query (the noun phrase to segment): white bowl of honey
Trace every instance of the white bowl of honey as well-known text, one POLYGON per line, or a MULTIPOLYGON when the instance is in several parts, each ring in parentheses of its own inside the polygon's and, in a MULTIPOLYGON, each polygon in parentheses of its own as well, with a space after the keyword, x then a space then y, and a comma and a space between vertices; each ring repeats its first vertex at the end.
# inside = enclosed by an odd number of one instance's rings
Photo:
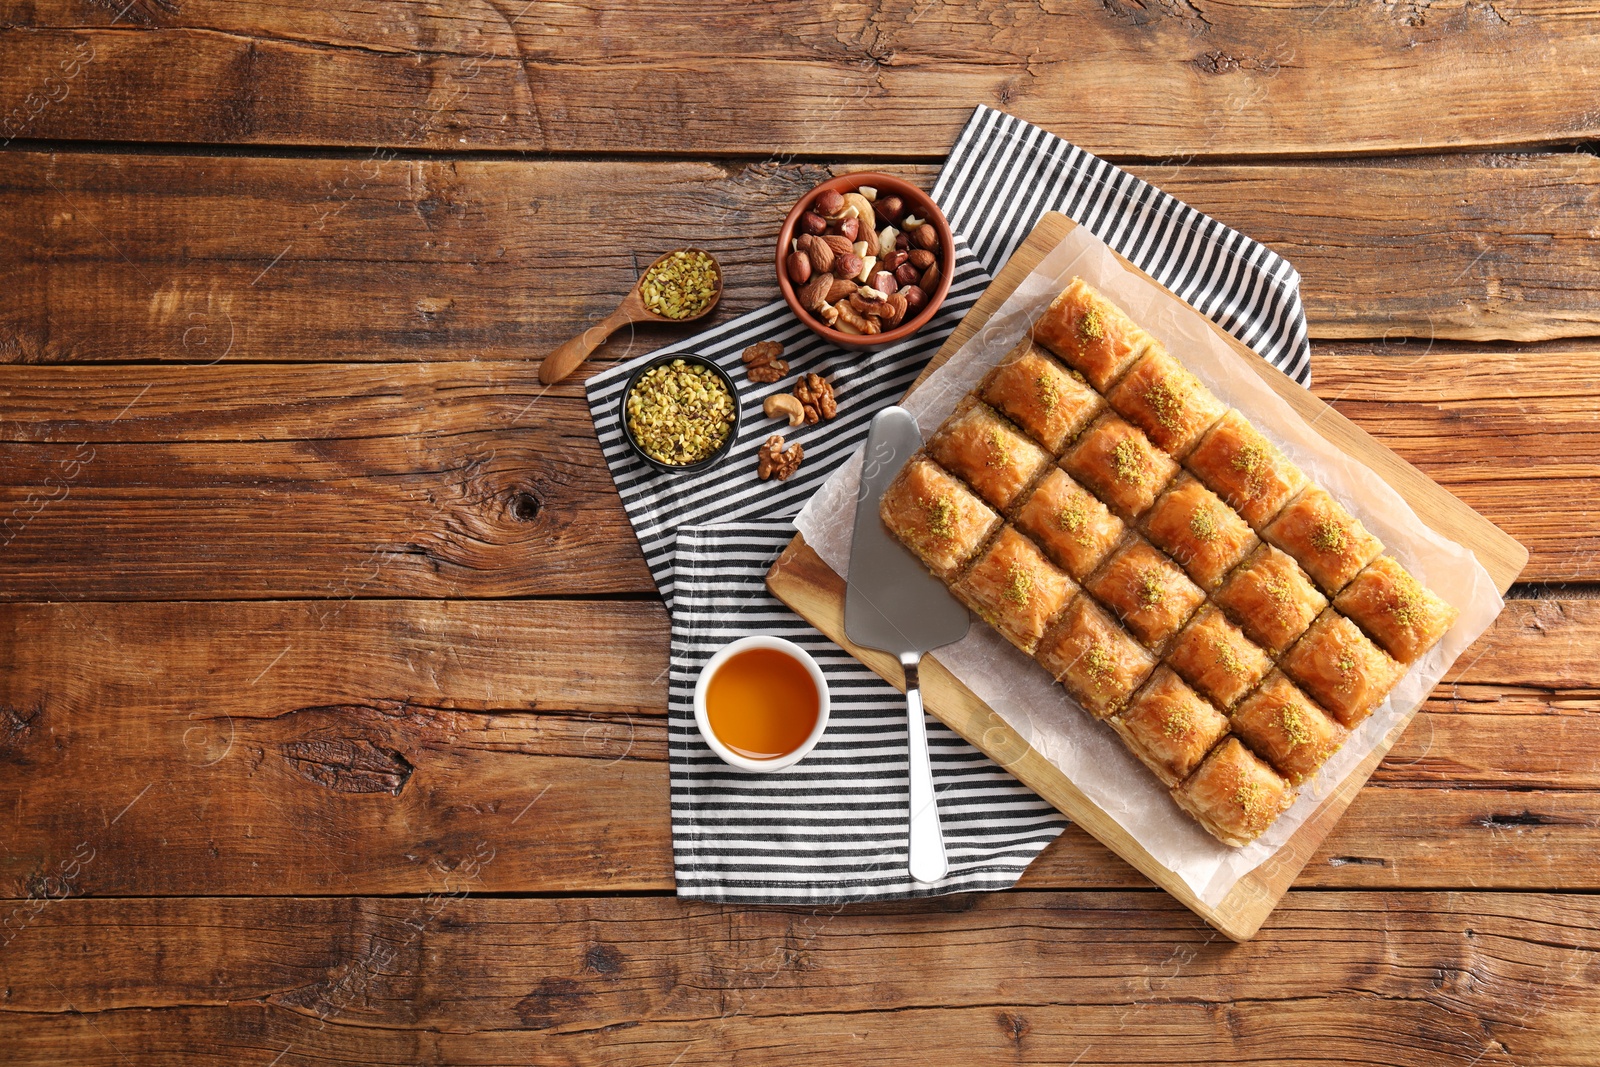
POLYGON ((734 641, 717 652, 699 673, 694 696, 695 715, 699 730, 710 748, 725 762, 738 769, 758 773, 780 771, 795 764, 811 751, 823 734, 829 718, 830 702, 826 680, 813 658, 800 646, 778 637, 754 636, 734 641))

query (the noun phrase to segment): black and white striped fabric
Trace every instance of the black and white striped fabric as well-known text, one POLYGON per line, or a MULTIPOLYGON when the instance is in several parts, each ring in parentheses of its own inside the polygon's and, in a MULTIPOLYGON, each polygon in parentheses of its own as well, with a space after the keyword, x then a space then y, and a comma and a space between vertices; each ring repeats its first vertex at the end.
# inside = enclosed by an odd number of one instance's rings
POLYGON ((794 535, 792 523, 783 520, 683 527, 677 536, 669 709, 669 745, 675 866, 679 895, 712 899, 814 904, 1007 888, 1066 824, 1060 814, 941 723, 929 720, 928 739, 950 874, 931 888, 912 881, 907 870, 907 728, 904 697, 764 590, 763 575, 794 535), (735 639, 757 633, 783 637, 801 646, 815 658, 828 680, 831 703, 830 724, 820 743, 803 761, 781 773, 761 775, 739 772, 722 763, 698 735, 692 696, 700 669, 718 649, 735 639))
POLYGON ((935 721, 928 724, 952 849, 952 875, 935 888, 917 887, 904 875, 906 792, 904 698, 771 598, 762 581, 767 565, 794 532, 789 521, 822 482, 862 444, 872 414, 899 399, 1045 210, 1063 211, 1303 383, 1309 383, 1308 344, 1295 271, 1271 251, 1065 141, 998 111, 980 106, 961 134, 933 192, 959 238, 951 292, 935 318, 916 338, 871 353, 844 351, 817 339, 780 301, 593 376, 586 389, 600 444, 648 565, 673 615, 671 788, 679 894, 778 903, 810 903, 1008 886, 1066 822, 1024 787, 935 721), (692 697, 694 671, 723 643, 754 632, 787 636, 816 654, 835 694, 845 693, 825 741, 795 768, 774 776, 743 775, 718 762, 694 732, 692 697), (620 407, 628 376, 645 360, 672 351, 692 352, 719 363, 741 388, 741 431, 727 461, 692 477, 657 473, 633 456, 621 432, 620 407), (783 430, 788 441, 804 444, 806 461, 788 482, 759 482, 754 454, 775 426, 761 415, 761 399, 775 388, 749 383, 739 357, 745 347, 763 339, 783 342, 793 375, 820 372, 835 385, 840 415, 832 423, 783 430))

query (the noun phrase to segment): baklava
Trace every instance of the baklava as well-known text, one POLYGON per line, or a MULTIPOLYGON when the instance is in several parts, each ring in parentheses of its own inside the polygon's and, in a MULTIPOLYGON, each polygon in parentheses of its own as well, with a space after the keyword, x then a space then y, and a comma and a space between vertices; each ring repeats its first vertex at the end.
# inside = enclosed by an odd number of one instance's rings
POLYGON ((1216 608, 1206 604, 1174 641, 1164 661, 1202 694, 1224 708, 1231 708, 1272 670, 1273 662, 1216 608))
POLYGON ((1064 291, 1057 296, 1031 330, 1031 338, 1052 352, 1070 367, 1082 373, 1092 386, 1102 393, 1129 367, 1153 339, 1119 308, 1080 278, 1074 278, 1064 291))
POLYGON ((1061 459, 1060 465, 1081 484, 1092 491, 1123 519, 1131 520, 1147 510, 1180 469, 1175 461, 1153 445, 1140 429, 1113 413, 1105 413, 1087 428, 1061 459))
POLYGON ((1036 659, 1088 713, 1102 719, 1120 710, 1156 665, 1155 657, 1131 637, 1105 611, 1085 595, 1073 598, 1058 625, 1039 643, 1036 659))
POLYGON ((1384 545, 1321 487, 1312 484, 1287 504, 1278 516, 1263 530, 1263 538, 1295 558, 1325 592, 1331 596, 1344 587, 1358 572, 1382 553, 1384 545))
POLYGON ((1167 786, 1175 786, 1192 771, 1229 729, 1228 719, 1167 667, 1159 667, 1123 710, 1107 720, 1133 753, 1167 786))
POLYGON ((1349 729, 1359 725, 1379 706, 1402 675, 1405 668, 1373 643, 1348 619, 1330 609, 1322 614, 1281 660, 1280 666, 1300 687, 1349 729))
POLYGON ((1031 655, 1050 621, 1058 614, 1077 588, 1073 580, 1047 560, 1031 541, 1007 525, 952 589, 960 599, 1021 650, 1031 655))
POLYGON ((1274 656, 1280 654, 1302 635, 1312 622, 1328 605, 1328 601, 1289 555, 1270 545, 1259 546, 1213 595, 1213 600, 1243 631, 1249 638, 1274 656))
POLYGON ((1344 742, 1348 731, 1305 695, 1282 673, 1275 670, 1229 716, 1230 727, 1255 753, 1265 759, 1292 785, 1299 785, 1311 777, 1344 742))
POLYGON ((886 526, 933 574, 949 582, 999 528, 1003 520, 960 481, 923 456, 911 457, 882 496, 879 513, 886 526))
POLYGON ((1181 461, 1205 433, 1228 411, 1227 407, 1158 343, 1151 343, 1121 380, 1107 395, 1107 400, 1113 409, 1142 429, 1152 442, 1181 461))
POLYGON ((1293 801, 1294 793, 1289 783, 1266 763, 1248 750, 1238 738, 1229 736, 1209 754, 1199 768, 1172 791, 1173 798, 1215 837, 1229 845, 1242 846, 1259 837, 1293 801))
POLYGON ((1182 473, 1141 518, 1141 527, 1148 538, 1176 561, 1196 584, 1206 589, 1214 589, 1232 569, 1260 542, 1247 523, 1218 497, 1187 473, 1182 473))
POLYGON ((1003 414, 1052 454, 1058 454, 1096 416, 1105 409, 1105 401, 1078 373, 1065 368, 1028 340, 1024 340, 986 376, 979 389, 979 396, 993 408, 1003 414))
POLYGON ((1238 411, 1230 409, 1205 435, 1185 460, 1186 468, 1231 506, 1258 532, 1271 522, 1294 495, 1308 484, 1306 476, 1293 464, 1238 411))
POLYGON ((1042 547, 1046 554, 1072 577, 1080 582, 1098 567, 1123 538, 1126 531, 1125 524, 1100 501, 1059 468, 1053 468, 1039 483, 1017 512, 1014 523, 1042 547))
POLYGON ((1116 551, 1085 583, 1085 588, 1116 615, 1127 629, 1148 647, 1157 647, 1180 628, 1204 602, 1205 595, 1176 564, 1142 539, 1132 538, 1116 551))
POLYGON ((927 447, 928 454, 944 468, 967 482, 983 499, 1002 512, 1006 512, 1028 486, 1050 465, 1051 456, 988 406, 968 397, 936 432, 927 447))
POLYGON ((1335 599, 1334 604, 1339 611, 1354 622, 1399 663, 1409 664, 1421 657, 1439 641, 1459 614, 1456 610, 1424 586, 1390 556, 1380 556, 1353 579, 1335 599))

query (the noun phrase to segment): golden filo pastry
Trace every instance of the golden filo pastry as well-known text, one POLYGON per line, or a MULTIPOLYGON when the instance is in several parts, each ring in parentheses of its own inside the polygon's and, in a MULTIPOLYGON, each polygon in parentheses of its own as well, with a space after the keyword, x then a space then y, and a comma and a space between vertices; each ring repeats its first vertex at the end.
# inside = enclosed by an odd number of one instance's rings
POLYGON ((1216 608, 1208 604, 1200 609, 1192 620, 1175 638, 1165 657, 1165 662, 1199 692, 1224 708, 1231 708, 1265 677, 1274 665, 1266 653, 1253 643, 1216 608))
POLYGON ((1246 747, 1238 738, 1230 736, 1217 745, 1197 769, 1171 792, 1174 800, 1216 838, 1232 846, 1242 846, 1259 837, 1294 800, 1295 794, 1287 781, 1246 747))
POLYGON ((1138 359, 1106 397, 1112 408, 1143 430, 1153 443, 1180 460, 1190 451, 1204 433, 1226 413, 1227 407, 1157 342, 1149 345, 1138 359))
POLYGON ((1083 374, 1093 387, 1103 393, 1126 370, 1153 339, 1118 307, 1079 277, 1074 277, 1065 289, 1052 302, 1030 331, 1031 338, 1059 357, 1065 364, 1083 374))
POLYGON ((1333 713, 1344 726, 1352 729, 1361 723, 1380 705, 1403 674, 1405 668, 1368 639, 1353 622, 1330 608, 1317 618, 1305 634, 1280 660, 1281 669, 1319 704, 1333 713))
POLYGON ((1038 484, 1016 513, 1015 524, 1038 544, 1052 560, 1072 577, 1080 582, 1099 566, 1123 538, 1126 531, 1126 525, 1100 501, 1059 468, 1053 468, 1038 484))
POLYGON ((1107 720, 1132 752, 1167 786, 1175 786, 1197 766, 1207 753, 1229 730, 1228 718, 1166 667, 1159 667, 1123 709, 1107 720))
POLYGON ((1381 554, 1385 546, 1320 486, 1311 485, 1298 494, 1263 531, 1263 538, 1293 556, 1328 595, 1336 594, 1361 570, 1381 554))
POLYGON ((1050 464, 1052 456, 985 404, 969 397, 962 402, 928 442, 927 452, 935 462, 962 479, 990 504, 1004 514, 1026 489, 1050 464))
POLYGON ((1230 728, 1258 755, 1265 759, 1292 785, 1299 785, 1311 777, 1345 741, 1348 732, 1326 712, 1309 699, 1282 673, 1275 670, 1230 713, 1230 728))
POLYGON ((1186 472, 1179 476, 1140 519, 1140 526, 1150 541, 1174 559, 1198 586, 1211 590, 1260 543, 1247 523, 1218 497, 1186 472))
POLYGON ((1213 594, 1213 600, 1248 637, 1271 654, 1278 655, 1296 641, 1328 605, 1328 601, 1294 560, 1286 553, 1271 545, 1262 544, 1230 575, 1223 586, 1213 594))
POLYGON ((1436 644, 1458 617, 1458 611, 1424 586, 1390 556, 1380 556, 1355 577, 1335 598, 1334 606, 1357 625, 1398 662, 1408 665, 1418 659, 1436 644))
POLYGON ((1077 372, 1068 370, 1025 337, 1022 342, 987 374, 978 391, 979 396, 992 407, 1004 415, 1052 454, 1059 454, 1084 427, 1105 408, 1105 401, 1077 372))
POLYGON ((1043 637, 1034 656, 1085 710, 1100 720, 1118 711, 1156 666, 1156 658, 1131 637, 1091 598, 1080 595, 1071 600, 1060 621, 1043 637))
POLYGON ((1139 429, 1113 413, 1106 413, 1085 429, 1061 459, 1060 466, 1076 480, 1094 493, 1123 519, 1132 520, 1149 508, 1178 472, 1179 466, 1169 455, 1154 446, 1139 429))
POLYGON ((1077 589, 1076 583, 1050 562, 1030 540, 1007 525, 952 588, 962 601, 1021 650, 1031 655, 1050 621, 1056 617, 1077 589))
POLYGON ((934 574, 947 582, 971 559, 1003 523, 999 515, 966 487, 962 482, 923 456, 912 456, 884 492, 880 504, 880 516, 889 530, 934 574))
POLYGON ((1308 484, 1306 476, 1254 427, 1242 413, 1232 408, 1205 435, 1185 459, 1184 464, 1202 483, 1215 492, 1259 532, 1278 514, 1291 498, 1308 484))
POLYGON ((1140 538, 1132 537, 1113 553, 1101 567, 1085 581, 1085 588, 1110 610, 1135 637, 1148 647, 1157 647, 1179 630, 1204 602, 1205 595, 1172 560, 1140 538))

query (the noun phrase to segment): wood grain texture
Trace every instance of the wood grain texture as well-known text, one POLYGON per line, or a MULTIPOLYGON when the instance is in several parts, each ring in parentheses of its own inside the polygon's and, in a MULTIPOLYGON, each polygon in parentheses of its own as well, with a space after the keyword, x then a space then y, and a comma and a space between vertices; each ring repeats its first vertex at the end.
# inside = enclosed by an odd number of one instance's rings
MULTIPOLYGON (((672 888, 665 757, 666 613, 654 605, 624 602, 344 601, 0 605, 0 809, 8 812, 0 896, 23 897, 47 884, 83 844, 99 858, 72 881, 75 895, 429 892, 439 863, 451 866, 486 841, 502 858, 483 874, 486 892, 662 891, 672 888), (586 642, 582 657, 563 652, 575 638, 586 642)), ((1600 888, 1600 873, 1590 861, 1600 841, 1600 600, 1517 600, 1461 661, 1304 871, 1300 886, 1600 888)), ((1146 881, 1077 828, 1070 828, 1027 873, 1025 885, 1081 888, 1143 886, 1146 881)))
MULTIPOLYGON (((722 260, 728 288, 716 322, 778 298, 768 246, 793 199, 838 168, 775 161, 759 163, 314 159, 10 152, 0 172, 0 241, 13 250, 0 265, 0 283, 13 297, 0 306, 0 362, 157 361, 172 363, 533 359, 612 309, 653 255, 673 247, 702 244, 722 260)), ((1573 153, 1535 156, 1453 156, 1367 163, 1146 166, 1136 172, 1289 257, 1300 270, 1312 334, 1325 338, 1532 339, 1593 334, 1600 319, 1600 295, 1569 280, 1600 271, 1592 220, 1600 198, 1600 159, 1573 153)), ((596 354, 600 363, 654 347, 684 331, 642 327, 614 338, 596 354)), ((935 167, 893 167, 931 187, 935 167)))
MULTIPOLYGON (((937 1046, 945 1062, 1123 1064, 1294 1062, 1587 1067, 1600 1051, 1600 1015, 1592 990, 1600 968, 1600 899, 1576 894, 1305 892, 1292 894, 1255 943, 1231 946, 1168 901, 1150 893, 1011 893, 829 909, 728 908, 662 899, 498 900, 467 897, 477 883, 465 872, 421 899, 130 900, 53 902, 36 913, 0 960, 7 996, 0 1050, 10 1065, 57 1065, 62 1046, 82 1065, 271 1063, 496 1064, 715 1064, 838 1059, 915 1067, 937 1046)), ((491 854, 480 872, 506 862, 491 854)))
POLYGON ((783 153, 925 157, 942 153, 977 102, 1000 106, 1100 152, 1143 157, 1374 152, 1579 141, 1600 131, 1581 72, 1600 60, 1600 20, 1591 7, 1566 0, 1338 6, 1311 3, 1111 2, 1100 5, 1002 2, 974 6, 910 0, 820 8, 792 1, 755 7, 725 0, 684 8, 669 4, 502 5, 483 0, 454 6, 166 3, 149 0, 102 6, 43 0, 10 15, 0 40, 0 112, 8 136, 212 143, 522 149, 544 152, 783 153))
MULTIPOLYGON (((654 590, 599 454, 578 385, 567 382, 543 394, 534 362, 492 361, 447 363, 170 366, 13 366, 0 371, 0 599, 90 599, 558 595, 599 591, 650 595, 654 590)), ((1600 352, 1431 352, 1393 343, 1386 350, 1323 344, 1314 353, 1315 392, 1531 549, 1526 581, 1593 581, 1600 577, 1600 528, 1594 505, 1600 479, 1600 352)))

